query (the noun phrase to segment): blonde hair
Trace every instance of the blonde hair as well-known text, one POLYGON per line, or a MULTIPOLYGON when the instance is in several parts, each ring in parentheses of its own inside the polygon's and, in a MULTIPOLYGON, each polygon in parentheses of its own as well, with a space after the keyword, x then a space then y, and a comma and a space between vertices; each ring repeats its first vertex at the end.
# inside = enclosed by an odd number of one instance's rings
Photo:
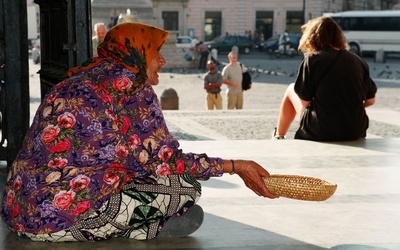
POLYGON ((299 49, 302 53, 307 54, 313 53, 318 51, 330 49, 336 49, 343 50, 348 49, 347 41, 340 27, 332 18, 326 16, 322 16, 310 20, 305 24, 301 27, 303 32, 302 36, 299 43, 299 49))
POLYGON ((228 53, 228 58, 232 56, 232 55, 236 55, 237 56, 236 52, 234 51, 232 51, 228 53))

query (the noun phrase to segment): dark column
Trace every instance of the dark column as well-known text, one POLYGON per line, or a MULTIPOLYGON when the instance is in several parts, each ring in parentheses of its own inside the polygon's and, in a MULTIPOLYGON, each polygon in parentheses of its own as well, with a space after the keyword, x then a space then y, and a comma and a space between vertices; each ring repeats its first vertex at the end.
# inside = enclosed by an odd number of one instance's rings
POLYGON ((1 110, 2 120, 1 135, 0 160, 5 160, 9 165, 15 158, 17 153, 22 145, 23 139, 29 126, 29 119, 30 115, 29 106, 29 77, 27 23, 27 5, 26 0, 0 0, 0 64, 1 110))

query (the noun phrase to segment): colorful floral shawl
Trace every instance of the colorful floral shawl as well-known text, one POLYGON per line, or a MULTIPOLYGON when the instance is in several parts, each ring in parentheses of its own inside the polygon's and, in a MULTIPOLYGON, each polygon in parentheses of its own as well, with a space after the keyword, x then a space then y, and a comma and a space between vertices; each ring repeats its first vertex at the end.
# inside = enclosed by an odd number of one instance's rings
POLYGON ((31 126, 27 133, 23 145, 11 167, 6 182, 1 215, 10 228, 19 231, 39 234, 56 232, 68 228, 76 221, 99 209, 109 198, 111 194, 118 192, 134 178, 147 175, 163 175, 189 173, 200 179, 222 175, 222 160, 218 158, 210 158, 203 154, 184 153, 180 150, 178 141, 171 136, 166 125, 158 99, 151 85, 147 83, 146 66, 159 50, 167 37, 167 32, 150 26, 136 23, 125 23, 112 28, 107 34, 104 42, 98 47, 99 55, 86 65, 69 71, 71 77, 56 85, 46 96, 38 109, 31 126))

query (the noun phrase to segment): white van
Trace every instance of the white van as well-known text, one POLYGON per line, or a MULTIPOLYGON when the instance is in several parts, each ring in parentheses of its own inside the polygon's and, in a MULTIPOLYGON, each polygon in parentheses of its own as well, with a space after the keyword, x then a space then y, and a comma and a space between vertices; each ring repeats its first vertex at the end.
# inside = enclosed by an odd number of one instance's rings
POLYGON ((176 41, 175 43, 176 47, 181 48, 191 48, 191 44, 193 39, 189 36, 177 36, 176 41))

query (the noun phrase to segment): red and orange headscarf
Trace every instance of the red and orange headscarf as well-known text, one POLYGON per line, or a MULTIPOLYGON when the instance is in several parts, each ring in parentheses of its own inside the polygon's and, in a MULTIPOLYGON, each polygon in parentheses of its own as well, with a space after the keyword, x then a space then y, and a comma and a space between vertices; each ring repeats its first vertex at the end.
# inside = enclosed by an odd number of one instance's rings
POLYGON ((145 75, 147 67, 156 56, 168 37, 168 32, 158 28, 146 24, 129 22, 127 23, 122 23, 115 26, 108 31, 103 42, 99 44, 97 50, 99 56, 92 58, 92 61, 87 65, 70 69, 68 73, 69 76, 86 69, 94 67, 103 59, 112 59, 121 64, 133 72, 145 75))

